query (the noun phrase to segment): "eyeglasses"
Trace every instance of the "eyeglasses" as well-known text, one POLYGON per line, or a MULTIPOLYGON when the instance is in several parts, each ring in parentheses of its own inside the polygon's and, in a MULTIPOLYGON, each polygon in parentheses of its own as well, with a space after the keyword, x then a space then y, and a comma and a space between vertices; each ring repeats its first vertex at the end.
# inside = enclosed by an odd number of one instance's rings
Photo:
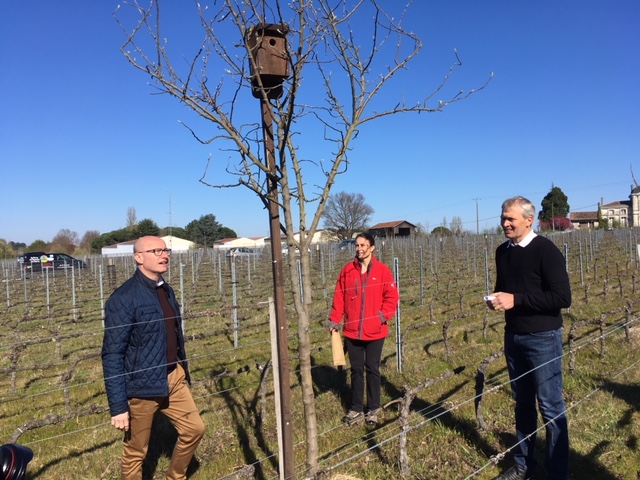
POLYGON ((153 249, 139 252, 137 253, 152 253, 156 256, 160 256, 164 253, 168 256, 170 256, 173 250, 164 248, 166 249, 155 248, 157 249, 153 249))

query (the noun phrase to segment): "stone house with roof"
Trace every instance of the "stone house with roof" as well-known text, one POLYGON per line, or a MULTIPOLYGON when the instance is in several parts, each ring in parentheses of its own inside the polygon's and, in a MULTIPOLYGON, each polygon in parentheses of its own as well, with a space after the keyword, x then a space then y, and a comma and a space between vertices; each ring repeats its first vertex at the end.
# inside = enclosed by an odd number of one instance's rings
POLYGON ((629 200, 623 200, 605 204, 602 198, 599 207, 600 217, 607 220, 610 227, 614 225, 619 228, 636 227, 640 227, 640 186, 630 186, 631 191, 629 196, 629 200))
POLYGON ((606 220, 610 227, 615 225, 617 228, 640 227, 640 186, 634 187, 632 184, 629 200, 616 201, 604 204, 604 198, 598 205, 598 211, 594 212, 571 212, 570 219, 575 229, 586 229, 599 228, 599 219, 606 220))
POLYGON ((569 218, 572 224, 574 229, 578 230, 583 229, 581 230, 587 229, 587 230, 599 228, 599 218, 598 211, 590 211, 588 212, 571 212, 569 218))
POLYGON ((416 231, 416 225, 403 220, 401 221, 395 221, 376 224, 369 229, 369 233, 376 237, 406 237, 415 235, 416 231))
POLYGON ((621 228, 625 228, 631 226, 632 218, 631 211, 632 209, 630 200, 626 201, 617 201, 606 204, 601 204, 599 208, 601 218, 607 220, 609 226, 614 226, 621 228))

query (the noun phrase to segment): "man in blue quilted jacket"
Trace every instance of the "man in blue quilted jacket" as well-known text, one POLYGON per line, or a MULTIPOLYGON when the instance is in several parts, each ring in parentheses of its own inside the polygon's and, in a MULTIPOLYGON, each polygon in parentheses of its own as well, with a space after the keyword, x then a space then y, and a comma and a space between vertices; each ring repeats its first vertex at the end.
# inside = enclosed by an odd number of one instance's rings
POLYGON ((156 413, 161 412, 169 419, 178 432, 178 437, 166 476, 168 480, 186 479, 187 468, 204 433, 204 425, 189 389, 189 377, 180 310, 173 290, 161 277, 167 271, 171 251, 160 237, 147 236, 137 240, 134 246, 134 258, 138 267, 134 275, 112 294, 105 306, 105 329, 102 353, 103 368, 108 401, 112 417, 111 422, 114 427, 125 432, 124 449, 122 461, 122 480, 142 479, 142 467, 147 452, 153 419, 156 413))

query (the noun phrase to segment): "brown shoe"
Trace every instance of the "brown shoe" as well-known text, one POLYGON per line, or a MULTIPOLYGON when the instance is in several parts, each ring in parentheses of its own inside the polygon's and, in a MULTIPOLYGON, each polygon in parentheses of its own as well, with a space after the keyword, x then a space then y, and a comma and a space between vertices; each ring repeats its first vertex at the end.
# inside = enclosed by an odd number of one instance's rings
POLYGON ((358 422, 364 418, 364 416, 362 412, 352 411, 354 410, 349 410, 349 411, 343 418, 343 423, 348 426, 350 426, 358 422))
POLYGON ((381 409, 374 409, 376 410, 369 411, 365 416, 365 421, 367 426, 371 426, 372 427, 377 425, 378 421, 378 414, 380 413, 381 409))

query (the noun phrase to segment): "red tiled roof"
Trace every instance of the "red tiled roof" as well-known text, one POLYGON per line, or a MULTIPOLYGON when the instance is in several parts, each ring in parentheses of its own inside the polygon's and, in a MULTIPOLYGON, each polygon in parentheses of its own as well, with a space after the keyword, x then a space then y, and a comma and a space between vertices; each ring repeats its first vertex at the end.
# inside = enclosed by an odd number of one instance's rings
POLYGON ((382 229, 393 228, 404 223, 406 223, 412 226, 416 226, 408 222, 404 220, 400 221, 396 221, 381 223, 375 225, 369 228, 372 229, 382 229))
POLYGON ((571 212, 570 215, 570 220, 573 221, 597 221, 598 219, 598 213, 599 212, 596 211, 592 212, 571 212))

